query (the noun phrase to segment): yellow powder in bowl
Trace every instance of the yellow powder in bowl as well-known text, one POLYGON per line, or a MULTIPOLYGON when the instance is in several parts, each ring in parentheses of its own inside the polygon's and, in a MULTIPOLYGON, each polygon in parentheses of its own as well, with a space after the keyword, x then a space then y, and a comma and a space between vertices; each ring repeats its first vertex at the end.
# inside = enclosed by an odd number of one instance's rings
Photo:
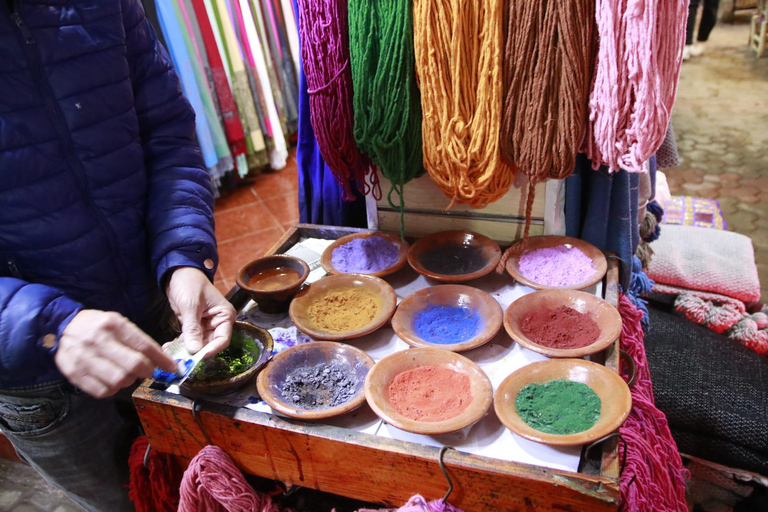
POLYGON ((343 288, 345 289, 330 290, 313 301, 308 310, 309 315, 313 323, 319 328, 329 332, 338 333, 356 330, 366 326, 376 318, 381 307, 381 298, 377 295, 368 290, 360 288, 343 288))

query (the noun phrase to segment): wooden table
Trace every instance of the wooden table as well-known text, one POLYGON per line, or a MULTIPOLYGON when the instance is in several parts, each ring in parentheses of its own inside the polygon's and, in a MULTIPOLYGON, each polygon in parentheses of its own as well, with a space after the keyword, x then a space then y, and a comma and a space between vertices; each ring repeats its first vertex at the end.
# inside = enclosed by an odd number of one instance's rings
MULTIPOLYGON (((366 434, 338 427, 291 420, 247 409, 208 403, 196 414, 205 433, 193 418, 193 400, 154 388, 148 380, 132 396, 153 449, 189 459, 207 444, 206 434, 212 443, 224 449, 244 472, 284 482, 390 506, 401 506, 412 494, 419 493, 430 499, 442 498, 447 489, 447 483, 438 463, 439 448, 366 434)), ((583 453, 580 473, 555 470, 538 466, 503 461, 450 450, 444 454, 444 463, 455 486, 450 498, 452 504, 467 511, 519 510, 524 512, 550 510, 581 512, 591 510, 617 511, 620 497, 618 451, 615 441, 608 441, 587 458, 583 453)), ((310 225, 299 225, 291 229, 268 253, 282 253, 304 237, 333 239, 358 230, 310 225)), ((605 298, 615 306, 618 298, 618 270, 615 258, 609 258, 608 272, 604 284, 605 298)), ((596 359, 615 371, 619 360, 618 341, 596 359)), ((236 287, 227 297, 239 310, 249 299, 236 287)))

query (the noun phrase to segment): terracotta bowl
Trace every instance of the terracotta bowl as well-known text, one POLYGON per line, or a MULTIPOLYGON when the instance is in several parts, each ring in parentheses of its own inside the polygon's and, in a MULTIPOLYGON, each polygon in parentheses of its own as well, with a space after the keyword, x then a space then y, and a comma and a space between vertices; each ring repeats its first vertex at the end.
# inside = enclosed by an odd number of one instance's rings
POLYGON ((311 337, 319 340, 340 341, 348 340, 360 337, 375 331, 387 323, 391 317, 395 309, 397 299, 394 289, 386 282, 380 278, 361 274, 339 274, 326 277, 312 284, 297 295, 290 305, 289 311, 290 317, 297 328, 311 337), (369 323, 361 328, 340 333, 328 331, 318 326, 312 319, 309 313, 310 306, 327 292, 347 288, 358 288, 370 291, 381 299, 381 304, 377 316, 369 323))
POLYGON ((532 288, 545 290, 554 289, 573 289, 580 290, 591 286, 602 280, 607 270, 607 261, 604 254, 597 248, 591 244, 582 240, 576 238, 561 236, 538 236, 529 238, 527 249, 522 253, 535 249, 545 248, 563 245, 570 245, 576 247, 591 259, 596 270, 594 275, 590 279, 572 286, 560 287, 549 286, 534 282, 522 275, 519 266, 519 259, 523 254, 511 255, 507 261, 506 266, 507 272, 516 280, 522 284, 532 288))
POLYGON ((321 259, 321 264, 324 270, 330 274, 338 274, 345 273, 333 267, 332 258, 334 250, 343 245, 350 242, 355 239, 363 239, 376 236, 384 239, 394 244, 398 247, 398 259, 393 265, 381 271, 368 273, 366 275, 381 277, 392 274, 405 266, 408 252, 410 246, 407 242, 402 240, 399 235, 383 232, 360 232, 347 235, 336 240, 323 252, 321 259))
POLYGON ((337 416, 354 410, 365 402, 364 385, 366 376, 374 364, 374 360, 360 349, 341 343, 315 341, 294 346, 276 355, 264 371, 260 372, 257 382, 257 389, 260 397, 275 410, 287 416, 307 420, 317 420, 337 416), (284 398, 280 388, 290 372, 297 368, 332 362, 340 363, 348 366, 350 372, 356 376, 357 382, 354 395, 350 400, 339 406, 318 410, 300 408, 284 398))
POLYGON ((477 422, 487 413, 492 401, 493 389, 490 381, 483 371, 473 362, 465 357, 450 351, 428 348, 414 348, 392 354, 378 362, 367 376, 365 386, 365 392, 368 403, 377 415, 388 423, 402 430, 414 433, 432 435, 444 434, 460 430, 477 422), (435 422, 416 421, 401 414, 389 402, 389 387, 396 376, 405 371, 422 366, 435 366, 447 368, 469 375, 473 402, 460 414, 447 420, 435 422))
POLYGON ((434 233, 421 238, 411 246, 408 255, 408 262, 415 271, 429 278, 446 283, 457 283, 466 282, 486 275, 495 269, 501 259, 501 251, 498 245, 489 238, 473 232, 457 230, 434 233), (431 264, 432 257, 440 251, 451 250, 458 251, 469 250, 472 248, 480 252, 482 265, 471 271, 460 273, 445 273, 431 264))
POLYGON ((242 267, 236 274, 236 283, 242 289, 258 304, 259 309, 267 313, 278 313, 286 311, 291 301, 309 275, 310 271, 309 266, 302 260, 293 256, 281 255, 273 255, 256 259, 242 267), (272 290, 260 290, 248 286, 248 281, 258 272, 278 267, 286 267, 299 271, 299 278, 289 285, 272 290))
POLYGON ((437 348, 457 352, 466 351, 480 346, 492 339, 498 332, 501 327, 503 314, 502 309, 498 302, 487 293, 473 287, 462 285, 440 285, 423 289, 408 296, 399 305, 392 319, 392 326, 397 336, 413 347, 426 348, 437 348), (447 344, 440 344, 432 343, 420 337, 415 330, 413 325, 415 315, 430 305, 442 306, 465 307, 478 312, 482 322, 479 332, 472 338, 461 343, 447 344))
POLYGON ((521 345, 531 350, 551 357, 564 358, 576 358, 600 352, 617 340, 621 332, 622 320, 617 310, 606 301, 590 293, 572 290, 547 290, 528 294, 519 298, 508 307, 504 316, 504 326, 510 337, 521 345), (527 315, 536 311, 556 308, 562 306, 567 306, 581 313, 589 315, 602 331, 596 341, 582 348, 564 349, 552 348, 537 344, 524 335, 522 328, 523 322, 527 315))
POLYGON ((616 373, 602 365, 578 359, 554 359, 529 364, 509 375, 497 389, 494 401, 494 405, 497 416, 504 425, 517 434, 527 439, 544 444, 566 446, 582 445, 596 440, 618 429, 629 415, 632 403, 630 391, 625 381, 616 373), (589 429, 579 433, 567 435, 558 435, 541 432, 527 425, 518 414, 515 405, 515 400, 520 390, 530 383, 542 384, 558 379, 572 381, 586 384, 597 394, 601 401, 601 414, 596 423, 589 429))
POLYGON ((191 375, 181 386, 200 393, 212 395, 220 395, 232 392, 245 386, 266 364, 273 352, 273 339, 269 332, 247 323, 238 321, 234 327, 234 332, 240 331, 254 342, 259 351, 259 356, 255 360, 250 368, 236 376, 226 379, 211 381, 196 381, 191 375))

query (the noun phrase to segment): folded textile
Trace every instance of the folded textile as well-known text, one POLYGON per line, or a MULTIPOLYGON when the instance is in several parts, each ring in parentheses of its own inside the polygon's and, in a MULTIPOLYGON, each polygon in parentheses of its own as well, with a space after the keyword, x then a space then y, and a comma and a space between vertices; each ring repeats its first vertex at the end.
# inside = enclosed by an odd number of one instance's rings
POLYGON ((662 224, 672 224, 724 230, 726 226, 718 200, 687 196, 670 196, 663 205, 665 213, 662 224))
POLYGON ((664 225, 664 234, 654 244, 654 257, 648 268, 648 276, 657 283, 653 290, 663 293, 678 293, 682 289, 697 296, 702 292, 713 293, 743 302, 760 300, 760 286, 751 238, 733 232, 690 226, 664 225))

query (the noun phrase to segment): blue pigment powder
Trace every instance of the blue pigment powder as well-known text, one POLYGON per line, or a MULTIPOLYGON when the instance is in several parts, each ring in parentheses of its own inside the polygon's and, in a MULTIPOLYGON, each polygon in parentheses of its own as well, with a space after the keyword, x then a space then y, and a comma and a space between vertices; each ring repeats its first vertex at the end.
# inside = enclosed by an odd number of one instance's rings
POLYGON ((412 327, 416 334, 425 341, 436 344, 453 344, 467 341, 476 336, 481 328, 481 318, 477 311, 466 307, 429 305, 415 314, 412 323, 412 327))

